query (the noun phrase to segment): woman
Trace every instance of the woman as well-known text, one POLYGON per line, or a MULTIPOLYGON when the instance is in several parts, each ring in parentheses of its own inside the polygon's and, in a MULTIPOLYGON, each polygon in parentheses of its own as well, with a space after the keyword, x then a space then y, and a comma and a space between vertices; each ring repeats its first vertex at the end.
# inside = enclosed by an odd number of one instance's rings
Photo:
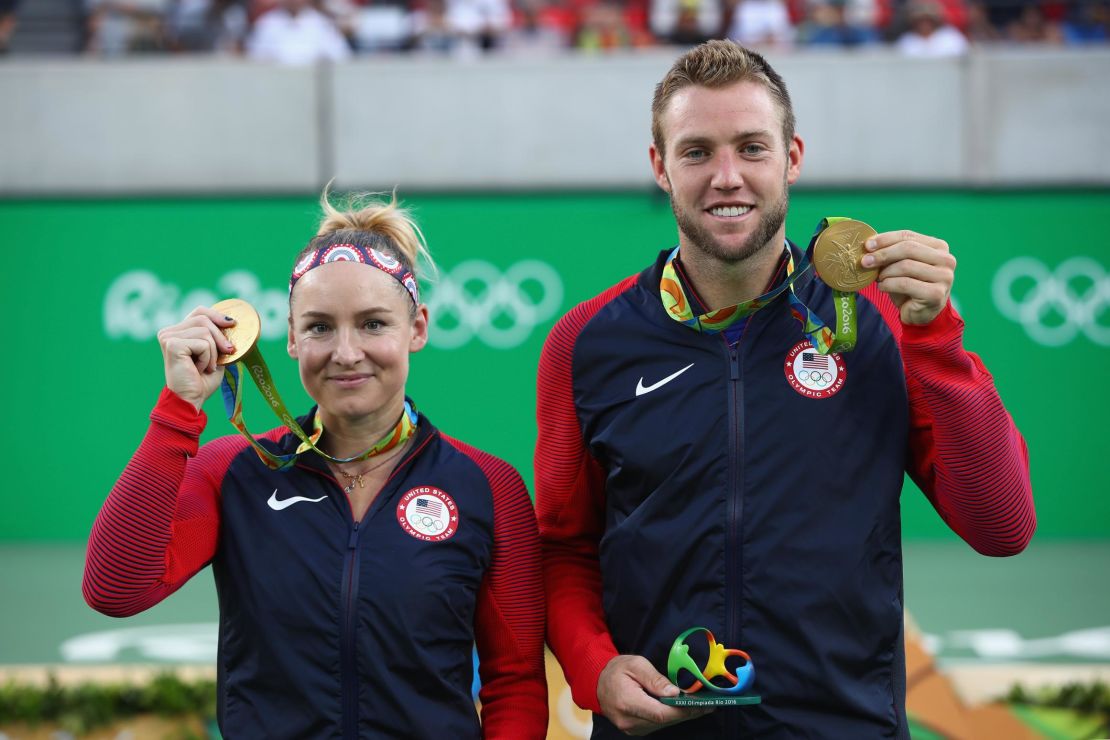
POLYGON ((222 331, 235 321, 203 306, 159 334, 167 379, 146 437, 110 494, 91 532, 83 590, 90 606, 110 616, 132 615, 160 602, 211 561, 219 598, 218 714, 222 733, 229 738, 483 737, 542 738, 547 728, 547 697, 543 667, 543 612, 537 527, 528 494, 517 472, 504 462, 438 432, 424 416, 413 411, 404 393, 410 355, 427 342, 428 314, 417 293, 415 262, 428 257, 419 230, 394 201, 345 212, 335 211, 324 196, 325 217, 317 235, 297 257, 290 283, 289 355, 298 362, 302 384, 318 406, 298 421, 304 431, 318 433, 319 455, 282 426, 259 436, 259 453, 242 437, 223 437, 197 448, 206 418, 200 407, 221 383, 217 357, 235 351, 222 331), (477 644, 482 682, 480 723, 471 696, 472 644, 477 644))

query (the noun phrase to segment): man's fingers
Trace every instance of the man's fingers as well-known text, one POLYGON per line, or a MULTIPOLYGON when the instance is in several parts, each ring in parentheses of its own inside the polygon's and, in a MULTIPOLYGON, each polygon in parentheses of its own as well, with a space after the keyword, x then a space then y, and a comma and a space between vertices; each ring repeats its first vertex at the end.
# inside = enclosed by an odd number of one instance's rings
POLYGON ((882 281, 899 277, 904 277, 929 283, 938 283, 947 284, 951 282, 953 273, 948 267, 934 265, 914 260, 906 259, 894 263, 882 268, 878 274, 878 281, 882 281))
POLYGON ((938 306, 943 307, 948 297, 948 290, 944 285, 936 283, 926 282, 907 277, 895 277, 879 280, 879 291, 890 294, 899 294, 907 299, 916 301, 922 305, 938 306))
POLYGON ((629 664, 628 669, 629 674, 650 694, 654 696, 678 696, 679 690, 666 677, 659 673, 649 661, 642 659, 629 664))
POLYGON ((645 735, 663 727, 703 716, 711 710, 703 707, 673 707, 659 702, 658 696, 674 696, 681 693, 643 657, 623 655, 613 658, 599 677, 598 698, 605 716, 622 732, 632 735, 645 735))
POLYGON ((946 252, 950 250, 947 242, 941 239, 922 234, 909 230, 898 230, 877 234, 869 239, 866 245, 867 251, 874 251, 888 248, 900 243, 918 243, 939 251, 946 252))
POLYGON ((955 257, 947 250, 947 245, 942 249, 919 242, 906 242, 902 241, 886 246, 877 247, 875 251, 867 253, 862 258, 861 263, 865 268, 882 267, 906 260, 912 260, 944 268, 951 271, 955 269, 956 263, 955 257))

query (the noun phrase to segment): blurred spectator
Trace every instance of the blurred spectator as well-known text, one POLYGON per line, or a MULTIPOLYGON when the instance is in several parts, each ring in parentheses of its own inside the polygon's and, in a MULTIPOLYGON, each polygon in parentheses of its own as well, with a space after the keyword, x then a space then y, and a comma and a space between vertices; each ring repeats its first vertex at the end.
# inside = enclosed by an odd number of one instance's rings
POLYGON ((511 27, 512 15, 508 0, 426 0, 423 7, 413 12, 412 17, 414 39, 413 48, 419 51, 437 53, 447 53, 461 57, 470 57, 495 48, 500 42, 502 35, 511 27))
POLYGON ((0 0, 0 55, 6 54, 8 51, 10 40, 15 30, 17 21, 17 11, 19 0, 0 0))
POLYGON ((1009 40, 1022 43, 1038 43, 1059 44, 1063 42, 1063 36, 1060 28, 1057 24, 1049 22, 1040 6, 1033 4, 1027 4, 1022 8, 1019 16, 1006 26, 1006 35, 1009 40))
MULTIPOLYGON (((845 0, 844 7, 845 19, 849 25, 868 28, 880 33, 891 24, 894 17, 896 7, 903 4, 901 0, 845 0)), ((952 0, 958 2, 961 0, 952 0)))
POLYGON ((166 19, 166 32, 170 46, 174 51, 189 52, 212 52, 237 53, 241 52, 248 28, 248 20, 246 6, 238 0, 175 0, 168 11, 166 19))
POLYGON ((982 0, 990 25, 999 30, 1005 38, 1009 26, 1019 18, 1025 6, 1040 0, 982 0))
POLYGON ((88 0, 86 6, 88 11, 86 53, 106 56, 118 56, 131 53, 161 52, 166 50, 163 20, 169 6, 168 0, 88 0))
POLYGON ((504 34, 500 48, 506 53, 521 56, 548 56, 563 52, 569 45, 569 35, 566 31, 562 19, 553 15, 545 13, 548 5, 542 0, 519 0, 517 4, 517 18, 513 27, 504 34))
POLYGON ((351 52, 347 39, 339 32, 334 21, 311 5, 310 0, 281 0, 278 6, 260 16, 246 41, 247 54, 254 59, 290 65, 310 64, 322 60, 338 61, 348 58, 351 52))
POLYGON ((798 42, 805 45, 826 46, 853 47, 877 43, 880 39, 879 33, 874 27, 853 22, 847 17, 845 0, 819 0, 808 7, 808 16, 798 29, 798 42))
POLYGON ((410 15, 406 0, 377 0, 371 4, 356 8, 353 14, 350 35, 354 39, 356 50, 360 52, 393 52, 405 49, 413 34, 413 19, 410 15))
POLYGON ((649 15, 650 27, 655 36, 674 44, 685 45, 695 45, 711 38, 720 38, 723 28, 722 8, 719 0, 651 0, 649 15))
POLYGON ((644 31, 630 24, 626 19, 624 9, 618 0, 600 0, 595 4, 583 7, 582 24, 578 33, 575 44, 577 48, 588 51, 607 51, 626 48, 633 48, 651 45, 655 40, 644 31))
POLYGON ((968 5, 967 12, 967 23, 966 28, 967 38, 974 44, 998 42, 1002 37, 1001 31, 992 24, 988 10, 984 2, 973 2, 968 5))
POLYGON ((1068 17, 1062 25, 1061 30, 1064 41, 1070 45, 1077 45, 1095 43, 1105 43, 1110 40, 1110 5, 1106 2, 1081 2, 1074 7, 1068 17))
POLYGON ((512 23, 512 13, 508 0, 446 0, 448 26, 461 38, 487 52, 496 47, 502 34, 510 28, 512 23))
POLYGON ((787 47, 794 43, 794 29, 784 0, 738 0, 734 6, 727 34, 728 38, 735 40, 746 46, 764 46, 787 47))
POLYGON ((443 54, 456 53, 475 53, 477 49, 467 49, 449 25, 445 0, 425 0, 423 7, 412 12, 412 25, 413 33, 412 48, 419 52, 443 54))
POLYGON ((953 26, 946 23, 939 5, 932 0, 916 0, 907 7, 908 30, 899 37, 896 43, 897 49, 907 56, 926 57, 941 57, 958 56, 967 53, 968 42, 961 32, 953 26))

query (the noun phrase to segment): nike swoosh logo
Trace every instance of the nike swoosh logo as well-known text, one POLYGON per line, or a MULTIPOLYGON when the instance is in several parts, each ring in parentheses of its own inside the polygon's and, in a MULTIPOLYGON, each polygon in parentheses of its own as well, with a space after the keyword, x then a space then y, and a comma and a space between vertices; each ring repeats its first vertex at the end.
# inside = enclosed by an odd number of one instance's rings
POLYGON ((643 377, 639 379, 636 389, 636 397, 652 392, 673 380, 685 372, 692 367, 694 363, 692 363, 655 383, 649 386, 643 386, 643 377))
POLYGON ((277 489, 274 490, 267 502, 270 508, 276 511, 280 511, 296 503, 303 502, 318 502, 327 498, 326 495, 314 499, 301 496, 295 496, 285 499, 280 500, 276 498, 277 489))

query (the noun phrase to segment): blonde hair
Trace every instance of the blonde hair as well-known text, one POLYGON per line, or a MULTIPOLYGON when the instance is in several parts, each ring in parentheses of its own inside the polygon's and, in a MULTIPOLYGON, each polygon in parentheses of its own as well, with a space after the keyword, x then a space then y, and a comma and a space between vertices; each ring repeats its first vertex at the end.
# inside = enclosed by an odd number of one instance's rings
POLYGON ((399 260, 414 277, 435 278, 436 267, 422 232, 408 210, 400 206, 394 189, 388 201, 383 199, 384 193, 356 193, 345 196, 338 206, 331 201, 330 182, 321 195, 320 204, 323 214, 315 236, 295 258, 294 265, 298 264, 305 256, 319 249, 341 244, 348 244, 369 249, 375 249, 399 260))
POLYGON ((655 148, 662 158, 665 152, 665 140, 661 119, 672 97, 683 88, 696 85, 711 88, 719 88, 743 81, 751 81, 763 84, 782 113, 782 126, 785 145, 789 146, 795 131, 795 118, 791 101, 784 80, 761 55, 730 40, 711 40, 693 48, 678 58, 655 89, 652 105, 652 135, 655 148))

